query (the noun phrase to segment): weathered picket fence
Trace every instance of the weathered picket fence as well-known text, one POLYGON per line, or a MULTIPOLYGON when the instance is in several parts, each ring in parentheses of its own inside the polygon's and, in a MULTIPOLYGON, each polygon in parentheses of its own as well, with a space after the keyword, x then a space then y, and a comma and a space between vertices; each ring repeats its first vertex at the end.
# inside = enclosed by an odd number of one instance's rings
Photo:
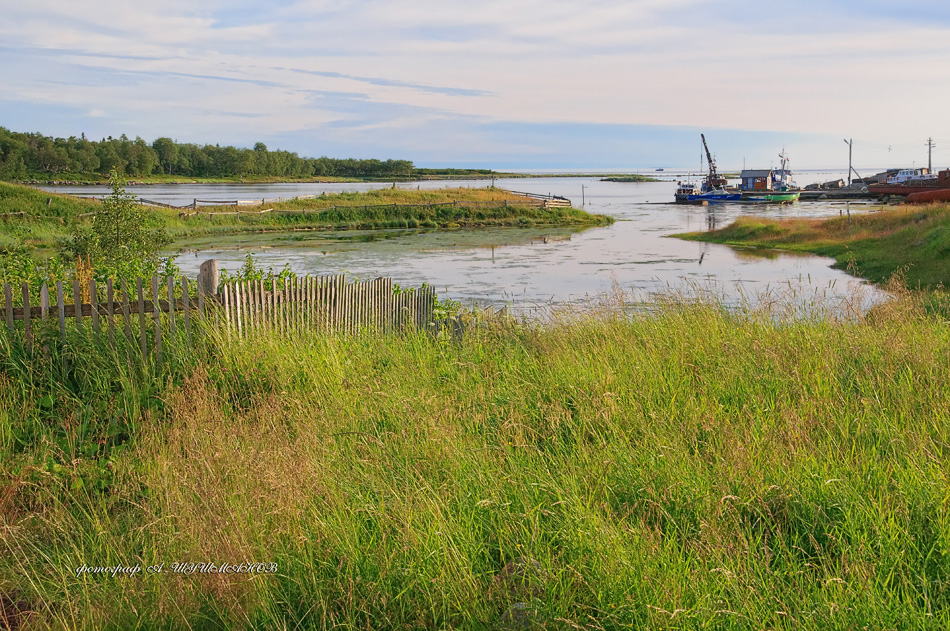
POLYGON ((13 287, 4 282, 4 317, 7 330, 12 334, 22 333, 27 346, 32 347, 37 325, 48 326, 57 321, 62 344, 67 342, 67 327, 108 336, 110 343, 115 343, 117 335, 123 334, 130 344, 137 344, 145 355, 151 347, 160 356, 164 336, 182 331, 190 344, 194 320, 217 327, 230 336, 248 337, 268 331, 286 333, 308 329, 352 333, 364 330, 392 331, 428 327, 432 321, 436 299, 434 291, 427 287, 395 293, 392 279, 384 278, 360 282, 347 282, 345 276, 300 277, 268 281, 227 281, 219 284, 215 265, 213 278, 200 277, 197 283, 186 278, 161 280, 158 276, 148 279, 138 278, 131 286, 123 280, 116 286, 110 278, 103 289, 93 278, 86 285, 75 279, 70 286, 58 281, 52 291, 44 284, 38 296, 31 295, 28 283, 21 283, 16 302, 13 287))

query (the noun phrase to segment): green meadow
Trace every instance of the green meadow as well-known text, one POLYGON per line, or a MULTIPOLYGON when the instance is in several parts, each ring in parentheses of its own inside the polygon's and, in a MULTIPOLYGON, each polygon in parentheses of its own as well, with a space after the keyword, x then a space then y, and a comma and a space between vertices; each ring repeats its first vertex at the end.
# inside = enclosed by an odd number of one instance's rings
POLYGON ((422 334, 265 336, 242 342, 196 330, 194 349, 169 339, 164 361, 139 361, 136 348, 106 346, 72 330, 68 353, 57 352, 55 329, 31 352, 0 336, 0 593, 7 627, 30 629, 527 629, 947 629, 950 616, 950 327, 915 295, 893 287, 896 299, 859 318, 820 312, 796 318, 696 301, 659 300, 649 312, 632 315, 614 300, 587 311, 555 314, 543 322, 517 322, 476 330, 455 341, 422 334), (264 563, 273 573, 176 572, 174 563, 264 563), (135 577, 76 572, 79 567, 140 567, 135 577))

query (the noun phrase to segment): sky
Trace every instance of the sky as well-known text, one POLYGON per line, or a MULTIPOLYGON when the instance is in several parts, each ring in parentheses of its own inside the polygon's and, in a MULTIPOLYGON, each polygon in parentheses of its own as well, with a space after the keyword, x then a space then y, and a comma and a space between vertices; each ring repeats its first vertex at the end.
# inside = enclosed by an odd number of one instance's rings
POLYGON ((722 170, 774 166, 783 147, 795 168, 847 168, 850 138, 856 167, 927 166, 927 138, 934 138, 934 168, 950 167, 950 1, 922 0, 909 4, 887 0, 715 0, 413 0, 314 0, 259 2, 244 0, 89 0, 0 0, 0 127, 55 136, 173 138, 179 141, 252 147, 257 141, 306 156, 410 159, 417 165, 536 170, 622 170, 699 166, 703 132, 722 170))

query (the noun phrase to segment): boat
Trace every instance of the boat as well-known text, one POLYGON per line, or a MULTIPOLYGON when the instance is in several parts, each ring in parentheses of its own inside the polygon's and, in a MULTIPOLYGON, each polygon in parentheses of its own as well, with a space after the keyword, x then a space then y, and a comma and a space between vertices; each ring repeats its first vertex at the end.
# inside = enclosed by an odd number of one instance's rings
POLYGON ((920 169, 900 170, 896 175, 887 178, 885 183, 871 184, 867 187, 869 194, 876 197, 909 196, 919 193, 932 192, 950 189, 950 169, 941 171, 936 176, 919 173, 920 169))
POLYGON ((742 197, 741 193, 721 187, 701 191, 700 193, 688 196, 688 203, 701 203, 705 202, 710 203, 737 202, 741 201, 742 197))
POLYGON ((780 169, 750 170, 743 170, 740 175, 740 181, 741 201, 752 203, 791 203, 798 200, 800 196, 800 189, 791 179, 791 172, 788 168, 788 159, 784 150, 778 154, 782 163, 780 169))
POLYGON ((701 192, 699 187, 694 181, 689 180, 685 182, 681 181, 677 182, 677 188, 675 194, 675 201, 678 203, 689 203, 689 197, 697 195, 701 192))
POLYGON ((800 196, 800 191, 763 191, 761 192, 743 192, 741 195, 741 201, 756 203, 790 203, 798 200, 800 196))
POLYGON ((679 181, 674 200, 679 203, 690 203, 694 204, 711 203, 736 202, 741 201, 741 192, 726 188, 727 180, 718 174, 715 161, 709 150, 703 133, 701 135, 702 142, 707 157, 708 171, 699 187, 689 181, 685 183, 679 181))

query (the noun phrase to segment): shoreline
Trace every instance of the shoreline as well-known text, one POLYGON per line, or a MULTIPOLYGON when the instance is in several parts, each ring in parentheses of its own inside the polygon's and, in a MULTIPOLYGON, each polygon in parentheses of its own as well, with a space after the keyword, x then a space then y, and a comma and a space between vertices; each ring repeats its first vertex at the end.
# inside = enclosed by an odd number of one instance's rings
MULTIPOLYGON (((269 178, 143 178, 127 181, 124 186, 130 187, 164 185, 221 184, 251 185, 272 184, 324 184, 347 183, 398 183, 432 181, 488 181, 504 179, 589 178, 595 178, 604 181, 629 182, 658 182, 665 181, 653 177, 634 174, 574 173, 545 174, 541 173, 517 173, 501 172, 493 175, 475 174, 445 175, 425 175, 407 178, 360 178, 338 177, 304 178, 285 178, 281 177, 269 178)), ((108 178, 83 180, 69 179, 60 180, 56 179, 42 180, 38 179, 7 181, 5 183, 33 186, 109 186, 108 178)))

